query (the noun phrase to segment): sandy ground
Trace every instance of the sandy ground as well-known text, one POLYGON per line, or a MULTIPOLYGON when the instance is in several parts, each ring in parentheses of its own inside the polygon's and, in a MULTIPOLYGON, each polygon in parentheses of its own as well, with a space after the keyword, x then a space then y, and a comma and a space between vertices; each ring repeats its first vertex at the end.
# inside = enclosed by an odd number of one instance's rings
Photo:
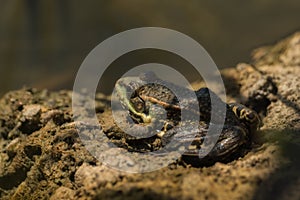
MULTIPOLYGON (((50 92, 46 90, 23 89, 5 94, 0 101, 0 199, 7 199, 300 199, 300 175, 299 171, 300 133, 300 33, 296 33, 288 38, 272 46, 262 47, 253 52, 253 64, 242 63, 233 68, 223 70, 222 75, 226 85, 228 101, 240 102, 256 110, 263 119, 264 124, 258 132, 254 134, 252 144, 245 155, 226 163, 217 162, 210 166, 194 167, 175 160, 169 165, 153 172, 132 174, 111 169, 93 157, 87 150, 78 136, 78 132, 73 121, 71 105, 72 91, 50 92)), ((96 101, 96 110, 99 121, 103 124, 103 130, 109 129, 113 122, 110 117, 109 98, 101 94, 97 94, 96 101)), ((135 165, 129 160, 123 163, 116 163, 116 156, 113 151, 107 153, 106 159, 116 166, 122 165, 129 169, 134 169, 135 165)), ((87 127, 84 133, 90 146, 97 150, 97 146, 93 146, 98 139, 92 137, 92 127, 87 127)), ((161 159, 159 165, 164 165, 165 160, 161 159)))

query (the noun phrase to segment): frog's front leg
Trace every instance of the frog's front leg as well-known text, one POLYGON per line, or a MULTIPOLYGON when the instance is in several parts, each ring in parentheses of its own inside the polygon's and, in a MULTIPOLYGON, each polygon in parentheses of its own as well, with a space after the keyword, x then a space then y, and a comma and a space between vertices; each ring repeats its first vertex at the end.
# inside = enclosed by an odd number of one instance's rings
POLYGON ((166 133, 171 129, 174 127, 175 127, 174 122, 169 120, 166 120, 164 123, 163 127, 156 135, 160 138, 162 139, 165 138, 166 133))

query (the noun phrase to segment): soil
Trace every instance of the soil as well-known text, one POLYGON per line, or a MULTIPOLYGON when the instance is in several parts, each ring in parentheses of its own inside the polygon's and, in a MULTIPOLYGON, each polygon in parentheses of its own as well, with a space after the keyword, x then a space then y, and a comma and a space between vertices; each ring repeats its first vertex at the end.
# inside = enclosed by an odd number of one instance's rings
MULTIPOLYGON (((217 162, 212 165, 196 167, 180 161, 174 161, 167 166, 152 172, 142 173, 129 173, 112 169, 91 155, 86 149, 79 136, 72 115, 72 91, 50 92, 46 90, 38 90, 30 88, 25 88, 5 94, 0 101, 0 199, 7 199, 300 199, 300 163, 299 159, 300 143, 300 33, 296 33, 272 46, 262 47, 253 52, 253 60, 251 64, 242 63, 233 68, 226 69, 221 72, 226 86, 228 101, 240 102, 256 110, 263 119, 263 127, 253 135, 251 146, 244 155, 225 163, 217 162)), ((113 124, 110 109, 110 98, 102 94, 96 94, 96 110, 98 119, 103 126, 102 131, 110 129, 113 124)), ((125 158, 123 163, 117 162, 118 158, 113 151, 106 153, 106 159, 114 166, 123 166, 130 170, 137 166, 129 159, 125 158)), ((86 126, 83 132, 92 147, 97 140, 92 134, 93 127, 86 126)), ((159 165, 164 166, 166 161, 161 159, 159 165)))

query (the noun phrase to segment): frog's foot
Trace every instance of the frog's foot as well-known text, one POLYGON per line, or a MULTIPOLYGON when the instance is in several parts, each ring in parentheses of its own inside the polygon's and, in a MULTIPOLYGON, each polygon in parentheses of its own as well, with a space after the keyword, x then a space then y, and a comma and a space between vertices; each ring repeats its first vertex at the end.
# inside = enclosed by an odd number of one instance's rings
POLYGON ((156 134, 159 138, 163 138, 165 134, 166 134, 168 130, 172 129, 174 127, 174 123, 170 121, 166 121, 164 124, 164 125, 161 131, 156 134))
POLYGON ((253 110, 241 104, 235 103, 230 103, 228 104, 230 108, 234 113, 239 120, 245 125, 251 129, 249 130, 256 130, 263 125, 261 120, 258 114, 253 110))
POLYGON ((148 124, 156 120, 154 119, 153 118, 153 117, 149 115, 144 114, 146 113, 141 113, 137 112, 134 110, 129 109, 134 115, 142 119, 142 122, 148 124))

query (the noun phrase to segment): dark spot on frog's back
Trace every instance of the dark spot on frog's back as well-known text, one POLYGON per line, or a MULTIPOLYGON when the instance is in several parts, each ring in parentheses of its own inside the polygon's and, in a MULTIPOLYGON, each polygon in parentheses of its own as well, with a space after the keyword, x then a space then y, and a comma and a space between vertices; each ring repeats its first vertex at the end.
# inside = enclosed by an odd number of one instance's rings
POLYGON ((202 87, 204 88, 201 88, 195 92, 201 96, 204 96, 209 95, 209 91, 210 92, 208 88, 206 87, 202 87))
POLYGON ((196 93, 198 100, 200 103, 209 102, 210 105, 211 99, 214 99, 218 104, 220 102, 225 103, 220 99, 221 98, 217 95, 211 90, 206 87, 202 88, 200 88, 200 89, 196 91, 196 93))
MULTIPOLYGON (((203 121, 210 121, 211 113, 211 107, 212 107, 211 103, 212 101, 215 107, 219 108, 221 108, 217 110, 223 111, 222 107, 227 105, 212 91, 206 87, 205 88, 201 88, 195 92, 196 94, 199 105, 200 113, 200 117, 201 117, 203 121), (213 98, 213 101, 212 100, 213 98)), ((217 113, 217 114, 213 115, 218 118, 223 116, 216 116, 221 113, 217 113)))

